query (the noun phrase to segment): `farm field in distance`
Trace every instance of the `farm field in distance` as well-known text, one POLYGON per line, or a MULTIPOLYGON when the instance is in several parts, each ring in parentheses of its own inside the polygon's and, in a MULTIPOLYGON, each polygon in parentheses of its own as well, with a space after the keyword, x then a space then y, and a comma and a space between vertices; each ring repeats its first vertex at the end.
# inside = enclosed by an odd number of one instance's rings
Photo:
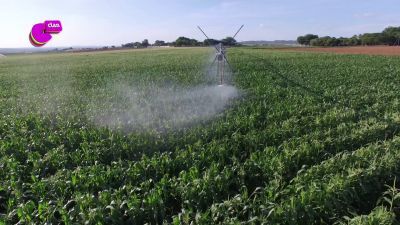
POLYGON ((355 47, 314 47, 308 48, 302 47, 300 48, 298 47, 282 49, 284 51, 293 51, 306 52, 327 53, 349 54, 377 55, 398 56, 400 56, 400 47, 398 46, 357 46, 355 47))
POLYGON ((0 224, 262 224, 393 224, 399 217, 399 181, 395 177, 400 176, 400 56, 346 55, 279 51, 267 49, 228 48, 229 61, 234 71, 230 85, 218 87, 215 80, 206 71, 213 53, 211 48, 171 48, 164 49, 78 53, 15 55, 0 58, 0 224))

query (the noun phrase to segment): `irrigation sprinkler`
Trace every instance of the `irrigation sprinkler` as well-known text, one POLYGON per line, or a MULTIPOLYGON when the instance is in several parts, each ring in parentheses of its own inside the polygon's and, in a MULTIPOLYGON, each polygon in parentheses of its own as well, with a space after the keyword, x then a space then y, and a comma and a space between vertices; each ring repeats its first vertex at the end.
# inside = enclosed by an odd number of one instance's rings
MULTIPOLYGON (((223 85, 224 83, 224 78, 226 70, 225 69, 225 65, 226 67, 227 65, 232 72, 232 68, 227 58, 226 53, 226 49, 222 42, 217 43, 219 44, 214 45, 215 50, 215 57, 212 63, 209 68, 209 71, 217 62, 217 70, 216 75, 219 79, 219 85, 223 85)), ((208 36, 199 25, 198 28, 208 40, 211 40, 208 36)), ((232 38, 234 39, 242 29, 244 26, 243 24, 237 31, 232 38)))

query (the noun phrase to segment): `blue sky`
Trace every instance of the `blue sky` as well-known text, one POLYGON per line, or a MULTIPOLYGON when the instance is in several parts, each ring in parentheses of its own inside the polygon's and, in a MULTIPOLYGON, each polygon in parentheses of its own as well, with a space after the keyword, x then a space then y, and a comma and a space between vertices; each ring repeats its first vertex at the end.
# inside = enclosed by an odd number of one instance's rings
POLYGON ((30 47, 28 35, 33 24, 52 19, 59 19, 63 24, 63 32, 55 36, 46 46, 50 47, 59 46, 87 46, 118 45, 129 42, 142 40, 146 38, 152 42, 157 39, 171 41, 180 36, 187 36, 201 40, 205 39, 195 26, 201 25, 211 37, 217 39, 233 35, 241 24, 245 24, 243 32, 238 35, 237 40, 258 40, 295 39, 300 35, 308 33, 315 33, 320 35, 343 36, 349 36, 366 32, 379 32, 389 25, 400 26, 400 5, 398 0, 252 0, 169 0, 161 1, 149 0, 145 1, 131 0, 68 0, 64 1, 34 0, 0 0, 0 48, 15 47, 30 47))

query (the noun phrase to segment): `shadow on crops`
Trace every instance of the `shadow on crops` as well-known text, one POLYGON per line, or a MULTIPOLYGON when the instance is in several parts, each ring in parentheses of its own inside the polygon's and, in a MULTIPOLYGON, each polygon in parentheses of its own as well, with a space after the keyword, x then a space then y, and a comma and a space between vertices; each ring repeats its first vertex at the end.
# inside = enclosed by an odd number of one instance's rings
POLYGON ((317 90, 300 83, 299 82, 288 77, 282 74, 279 68, 272 63, 268 60, 264 58, 248 54, 247 55, 254 59, 258 61, 261 61, 263 66, 265 70, 271 71, 272 75, 272 77, 279 79, 280 79, 284 82, 284 86, 282 83, 277 83, 279 86, 284 87, 296 87, 306 92, 312 96, 316 99, 321 102, 326 102, 334 104, 339 104, 341 103, 333 98, 333 97, 325 95, 323 91, 317 90))

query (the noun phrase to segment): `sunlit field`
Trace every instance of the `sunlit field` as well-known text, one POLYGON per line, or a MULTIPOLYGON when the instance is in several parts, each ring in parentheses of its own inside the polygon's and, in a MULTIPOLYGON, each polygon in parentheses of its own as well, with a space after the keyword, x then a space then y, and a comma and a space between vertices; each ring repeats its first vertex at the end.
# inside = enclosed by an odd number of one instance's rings
POLYGON ((400 57, 286 52, 268 49, 228 48, 228 58, 233 72, 229 74, 231 82, 220 87, 210 65, 213 58, 213 48, 172 48, 165 49, 21 55, 11 55, 0 59, 0 224, 130 224, 261 224, 328 224, 339 223, 366 224, 374 222, 391 224, 394 219, 398 201, 395 176, 400 175, 400 57))

